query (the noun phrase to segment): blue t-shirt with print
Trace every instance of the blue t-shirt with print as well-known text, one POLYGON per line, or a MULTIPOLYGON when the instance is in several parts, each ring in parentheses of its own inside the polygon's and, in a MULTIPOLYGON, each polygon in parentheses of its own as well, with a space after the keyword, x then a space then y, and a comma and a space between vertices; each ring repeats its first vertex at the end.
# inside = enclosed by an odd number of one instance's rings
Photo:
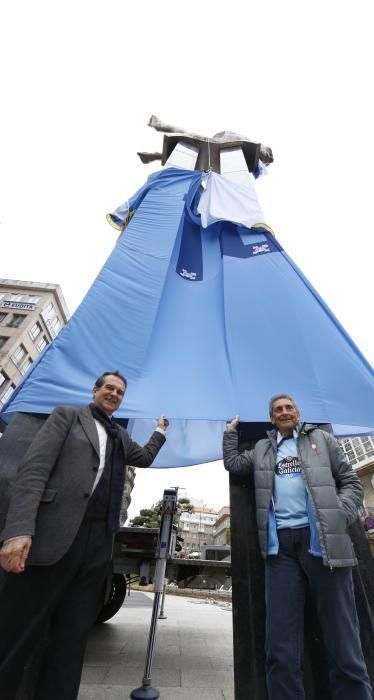
POLYGON ((302 527, 308 524, 306 493, 303 474, 300 464, 300 460, 298 456, 295 437, 283 438, 279 435, 279 440, 277 448, 277 457, 275 470, 273 496, 274 507, 277 529, 292 528, 302 527))

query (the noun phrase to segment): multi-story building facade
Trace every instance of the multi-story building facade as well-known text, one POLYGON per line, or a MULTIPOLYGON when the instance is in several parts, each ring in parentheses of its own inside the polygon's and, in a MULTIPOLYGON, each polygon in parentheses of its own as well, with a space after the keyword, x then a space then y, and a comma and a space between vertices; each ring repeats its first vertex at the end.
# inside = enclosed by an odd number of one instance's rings
POLYGON ((213 533, 214 541, 214 545, 223 545, 230 544, 230 506, 223 506, 218 512, 216 521, 213 533))
POLYGON ((363 437, 343 438, 339 439, 340 444, 354 470, 356 471, 364 487, 364 503, 367 510, 374 512, 374 436, 361 436, 363 437))
POLYGON ((201 545, 214 544, 214 537, 213 533, 217 517, 217 513, 214 509, 201 505, 196 505, 192 513, 186 512, 182 512, 179 522, 179 534, 184 539, 183 548, 188 551, 200 551, 201 545))
POLYGON ((0 410, 12 394, 16 386, 31 366, 33 362, 47 345, 56 337, 69 318, 69 313, 60 287, 54 284, 6 279, 0 279, 0 410))

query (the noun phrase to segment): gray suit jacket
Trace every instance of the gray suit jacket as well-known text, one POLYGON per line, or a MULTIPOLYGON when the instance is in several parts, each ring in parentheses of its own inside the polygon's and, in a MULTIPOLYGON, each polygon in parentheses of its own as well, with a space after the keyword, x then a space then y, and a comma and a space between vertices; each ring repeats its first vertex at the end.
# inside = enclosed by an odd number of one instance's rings
MULTIPOLYGON (((99 440, 96 426, 89 407, 81 409, 61 406, 55 409, 39 431, 18 467, 17 475, 11 490, 9 507, 4 528, 0 535, 0 541, 23 535, 32 535, 33 541, 27 564, 50 565, 60 560, 69 549, 82 522, 97 473, 99 462, 99 440)), ((128 463, 137 467, 149 467, 166 439, 162 434, 155 431, 145 446, 141 447, 130 438, 126 430, 121 428, 122 439, 125 457, 124 466, 128 463)))

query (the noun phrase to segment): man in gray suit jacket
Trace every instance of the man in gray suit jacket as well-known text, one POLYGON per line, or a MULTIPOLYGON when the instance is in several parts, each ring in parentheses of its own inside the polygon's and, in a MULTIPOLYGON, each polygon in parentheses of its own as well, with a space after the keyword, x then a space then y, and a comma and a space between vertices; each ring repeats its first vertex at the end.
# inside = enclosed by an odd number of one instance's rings
POLYGON ((97 379, 93 389, 93 403, 82 409, 61 406, 55 409, 39 431, 21 462, 11 492, 8 512, 4 528, 0 535, 0 565, 7 572, 0 598, 0 700, 14 700, 22 671, 42 631, 49 625, 48 645, 41 664, 35 695, 36 700, 75 700, 78 694, 84 655, 89 630, 96 620, 106 578, 109 571, 114 535, 119 525, 119 516, 127 463, 137 467, 149 467, 164 442, 168 420, 162 415, 158 420, 156 430, 144 447, 140 447, 112 418, 112 414, 120 405, 126 389, 126 380, 117 370, 105 373, 97 379))

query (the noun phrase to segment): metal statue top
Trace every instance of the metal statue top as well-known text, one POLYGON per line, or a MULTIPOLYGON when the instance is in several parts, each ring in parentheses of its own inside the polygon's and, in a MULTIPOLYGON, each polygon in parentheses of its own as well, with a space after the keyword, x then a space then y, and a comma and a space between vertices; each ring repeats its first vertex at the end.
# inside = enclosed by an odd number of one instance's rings
POLYGON ((195 169, 204 170, 212 170, 221 173, 221 153, 241 149, 249 172, 256 173, 260 160, 265 166, 273 162, 273 156, 271 148, 259 143, 254 143, 244 136, 230 131, 224 131, 217 133, 212 137, 203 136, 163 122, 153 114, 147 124, 154 129, 165 134, 162 153, 158 152, 151 153, 143 152, 137 152, 143 164, 157 160, 161 160, 163 166, 167 162, 178 143, 196 151, 195 169))

